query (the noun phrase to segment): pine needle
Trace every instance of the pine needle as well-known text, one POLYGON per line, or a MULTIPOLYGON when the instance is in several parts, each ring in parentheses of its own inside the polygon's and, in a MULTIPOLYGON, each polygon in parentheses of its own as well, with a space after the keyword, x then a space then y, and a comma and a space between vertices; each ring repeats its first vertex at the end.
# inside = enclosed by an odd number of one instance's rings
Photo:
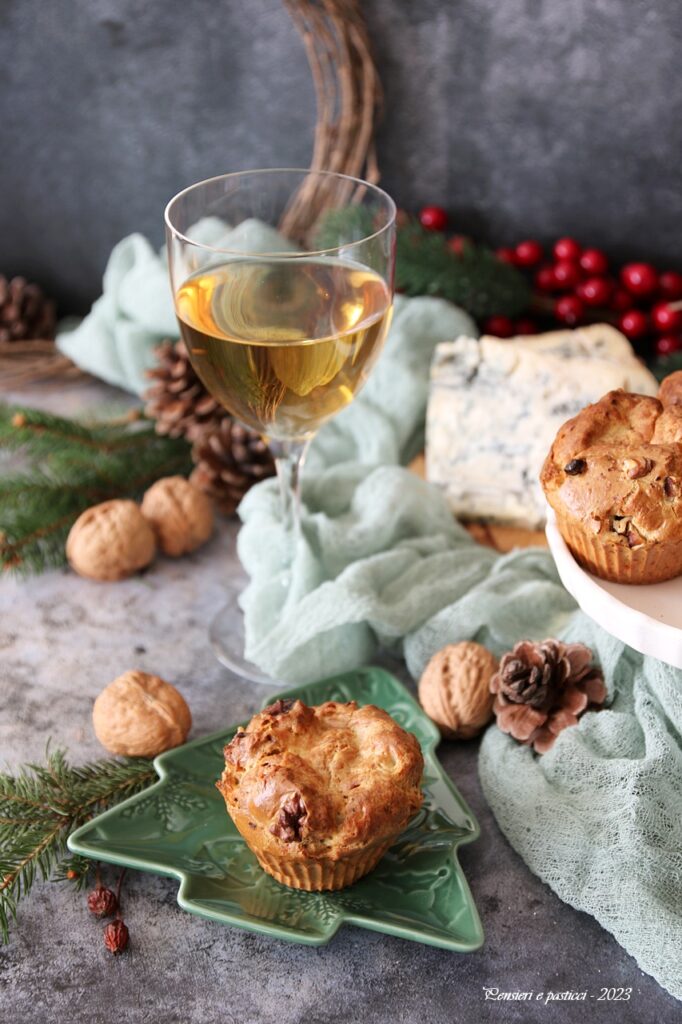
MULTIPOLYGON (((396 288, 409 296, 424 295, 441 296, 462 307, 478 320, 496 314, 515 316, 528 307, 531 297, 530 287, 524 276, 514 267, 498 259, 493 252, 485 247, 467 241, 459 254, 448 248, 446 236, 441 232, 425 230, 415 219, 399 225, 397 231, 396 288)), ((332 211, 325 216, 314 242, 320 249, 356 242, 370 235, 374 229, 370 209, 354 206, 332 211)))
POLYGON ((21 453, 28 464, 26 469, 0 478, 0 567, 25 574, 63 565, 65 561, 64 544, 72 524, 84 510, 94 504, 114 498, 139 498, 146 488, 162 476, 188 473, 191 468, 190 448, 185 440, 157 436, 152 422, 140 419, 138 414, 108 423, 88 424, 32 409, 0 405, 0 447, 21 453))
POLYGON ((68 834, 98 813, 143 789, 157 777, 150 762, 144 759, 104 760, 76 767, 69 764, 63 750, 47 751, 45 765, 30 764, 23 766, 17 774, 0 773, 0 940, 8 942, 11 919, 16 920, 18 902, 28 894, 37 879, 62 879, 74 875, 78 887, 86 883, 87 871, 82 858, 69 857, 66 845, 68 834))
POLYGON ((482 246, 466 243, 459 254, 449 249, 445 238, 440 232, 428 231, 414 221, 399 229, 396 266, 396 287, 411 296, 424 294, 437 295, 449 300, 466 310, 478 321, 496 313, 513 317, 524 310, 530 302, 530 289, 523 275, 514 267, 498 259, 492 251, 482 246))

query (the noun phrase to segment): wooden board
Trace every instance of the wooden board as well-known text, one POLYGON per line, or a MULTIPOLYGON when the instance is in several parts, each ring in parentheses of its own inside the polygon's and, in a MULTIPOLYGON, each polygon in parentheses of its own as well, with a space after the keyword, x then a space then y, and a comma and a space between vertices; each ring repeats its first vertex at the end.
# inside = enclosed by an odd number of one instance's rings
MULTIPOLYGON (((544 531, 531 530, 473 521, 462 523, 477 542, 494 548, 502 553, 518 548, 537 546, 547 547, 547 542, 544 531)), ((408 468, 423 479, 426 479, 424 454, 420 453, 410 464, 408 468)))

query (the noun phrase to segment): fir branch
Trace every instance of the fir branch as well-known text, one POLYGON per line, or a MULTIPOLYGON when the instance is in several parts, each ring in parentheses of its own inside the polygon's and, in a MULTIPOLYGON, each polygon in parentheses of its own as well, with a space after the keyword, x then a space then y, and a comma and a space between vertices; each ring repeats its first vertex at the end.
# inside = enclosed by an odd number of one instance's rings
POLYGON ((360 241, 370 236, 375 230, 371 209, 365 206, 354 205, 331 210, 326 213, 316 230, 313 245, 320 250, 329 249, 360 241))
POLYGON ((99 874, 99 866, 79 855, 63 856, 59 862, 53 872, 50 880, 54 882, 68 882, 78 891, 82 891, 88 883, 91 872, 94 866, 99 874))
POLYGON ((0 405, 0 446, 16 449, 25 448, 34 456, 51 454, 56 450, 68 448, 94 450, 105 452, 125 448, 144 442, 144 431, 140 431, 137 436, 129 427, 141 418, 139 410, 133 409, 124 419, 119 418, 110 423, 89 425, 38 410, 14 406, 0 405))
POLYGON ((68 762, 64 750, 48 751, 45 765, 30 764, 21 768, 18 774, 0 773, 0 939, 8 942, 10 919, 16 919, 18 902, 28 894, 37 879, 74 879, 80 888, 87 879, 87 871, 82 858, 69 858, 66 843, 68 834, 98 813, 143 789, 157 778, 151 762, 143 759, 104 760, 75 767, 68 762))
POLYGON ((71 526, 78 516, 91 505, 114 498, 139 498, 146 488, 162 476, 188 473, 191 468, 190 448, 187 441, 158 436, 151 422, 129 417, 109 423, 90 425, 30 409, 0 406, 0 446, 23 453, 29 461, 27 470, 0 478, 0 567, 22 573, 38 572, 65 564, 64 544, 71 526))
POLYGON ((424 294, 437 295, 452 301, 467 311, 478 321, 496 313, 515 317, 528 306, 531 296, 529 285, 521 273, 514 267, 498 259, 492 251, 472 243, 465 244, 460 254, 449 250, 445 237, 439 232, 429 231, 412 221, 399 229, 396 265, 396 286, 409 296, 424 294))
MULTIPOLYGON (((448 299, 466 310, 478 321, 496 313, 514 317, 527 308, 531 300, 530 285, 518 269, 498 259, 492 251, 468 241, 459 253, 450 250, 444 233, 424 229, 417 221, 410 219, 399 224, 397 230, 396 287, 409 296, 436 295, 448 299)), ((352 206, 341 210, 332 210, 324 217, 315 239, 316 247, 325 248, 355 242, 369 236, 375 228, 370 209, 352 206)))

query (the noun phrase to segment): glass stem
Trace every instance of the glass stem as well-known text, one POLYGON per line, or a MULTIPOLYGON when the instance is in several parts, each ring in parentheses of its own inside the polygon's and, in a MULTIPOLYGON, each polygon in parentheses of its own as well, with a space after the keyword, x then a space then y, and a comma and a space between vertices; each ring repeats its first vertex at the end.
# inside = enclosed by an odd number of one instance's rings
POLYGON ((270 440, 269 447, 274 457, 281 494, 283 521, 287 529, 292 531, 297 538, 300 533, 301 526, 300 505, 300 479, 310 440, 299 440, 288 441, 270 440))

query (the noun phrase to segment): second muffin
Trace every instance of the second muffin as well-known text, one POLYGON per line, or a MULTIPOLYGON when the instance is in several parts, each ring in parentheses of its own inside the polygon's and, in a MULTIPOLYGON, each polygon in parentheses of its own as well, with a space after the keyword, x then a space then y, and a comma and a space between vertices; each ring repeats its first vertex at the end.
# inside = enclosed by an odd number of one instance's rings
POLYGON ((615 582, 641 584, 661 581, 682 574, 682 407, 682 372, 664 380, 658 399, 614 390, 562 426, 542 469, 541 482, 563 538, 580 564, 596 575, 615 582))

